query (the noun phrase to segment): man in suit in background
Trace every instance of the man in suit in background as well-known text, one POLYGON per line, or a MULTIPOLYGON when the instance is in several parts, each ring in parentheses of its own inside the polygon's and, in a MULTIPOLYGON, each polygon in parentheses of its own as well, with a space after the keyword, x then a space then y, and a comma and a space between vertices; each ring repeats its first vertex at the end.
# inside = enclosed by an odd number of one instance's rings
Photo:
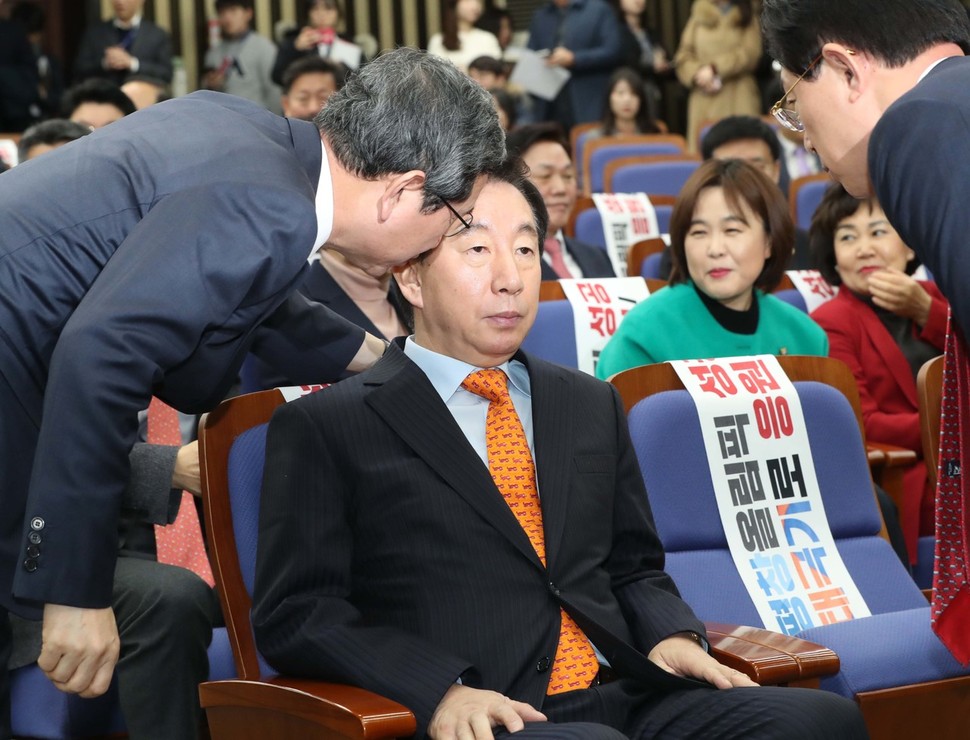
POLYGON ((130 75, 139 73, 160 79, 166 83, 171 83, 173 75, 171 40, 169 34, 150 20, 143 18, 144 0, 111 0, 115 15, 112 20, 101 21, 89 26, 82 37, 75 65, 75 83, 93 77, 102 77, 121 85, 130 75))
POLYGON ((894 229, 932 274, 952 308, 947 342, 941 451, 942 472, 937 493, 937 556, 934 572, 933 628, 962 663, 970 663, 970 581, 966 568, 970 522, 970 486, 960 472, 970 465, 970 334, 970 263, 967 246, 970 229, 970 209, 966 208, 967 174, 970 163, 970 57, 970 22, 959 0, 808 0, 796 4, 778 0, 765 0, 761 25, 770 54, 780 62, 785 95, 771 111, 785 127, 804 131, 806 148, 816 151, 825 167, 856 198, 874 194, 894 229))
POLYGON ((604 94, 609 76, 621 62, 623 53, 620 21, 614 9, 604 0, 548 0, 537 8, 530 23, 528 46, 531 50, 547 53, 547 64, 567 69, 572 75, 556 98, 550 102, 535 98, 536 120, 553 120, 559 122, 567 132, 576 124, 599 120, 603 114, 604 94))
MULTIPOLYGON (((155 395, 189 414, 219 403, 233 382, 259 324, 277 329, 265 347, 266 357, 286 357, 293 366, 278 368, 303 382, 318 382, 367 367, 384 352, 385 343, 297 294, 310 254, 325 243, 359 267, 379 274, 433 246, 471 211, 485 173, 501 163, 505 145, 489 95, 450 65, 412 49, 399 49, 366 66, 312 123, 277 117, 254 103, 205 91, 155 105, 5 173, 0 188, 6 214, 0 238, 0 472, 0 666, 9 652, 6 610, 44 620, 44 647, 38 663, 60 689, 90 697, 107 689, 119 648, 115 620, 109 607, 117 549, 118 508, 137 431, 137 415, 155 395)), ((0 672, 0 736, 9 735, 6 672, 0 672)))
POLYGON ((755 687, 747 677, 718 663, 705 652, 704 629, 668 577, 618 394, 615 389, 584 374, 529 357, 517 350, 536 316, 540 276, 540 248, 547 224, 540 195, 514 166, 491 177, 477 202, 474 223, 395 272, 403 294, 415 309, 415 335, 396 342, 373 369, 277 410, 268 433, 253 616, 259 649, 283 673, 354 684, 393 698, 415 712, 418 737, 485 739, 515 731, 516 737, 597 740, 631 737, 700 738, 865 738, 861 716, 852 702, 820 691, 755 687))
POLYGON ((615 271, 606 250, 565 236, 564 231, 577 200, 578 192, 576 173, 564 134, 558 124, 546 123, 518 127, 507 135, 507 145, 510 151, 521 157, 529 169, 529 178, 542 195, 549 219, 548 236, 545 241, 542 266, 542 279, 616 277, 615 271))

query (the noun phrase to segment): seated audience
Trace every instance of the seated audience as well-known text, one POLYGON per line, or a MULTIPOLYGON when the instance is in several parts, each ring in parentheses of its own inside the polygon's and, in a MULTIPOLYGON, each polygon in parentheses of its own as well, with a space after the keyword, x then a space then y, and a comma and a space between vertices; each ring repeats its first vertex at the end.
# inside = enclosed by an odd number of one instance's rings
POLYGON ((586 375, 539 360, 518 350, 537 313, 545 216, 540 195, 519 173, 493 173, 476 202, 472 226, 446 236, 438 246, 395 271, 415 315, 415 334, 394 342, 374 369, 278 408, 268 431, 252 619, 260 652, 281 673, 357 685, 396 700, 415 713, 417 739, 479 738, 618 740, 623 738, 788 739, 867 737, 862 716, 854 702, 816 689, 761 687, 708 655, 704 628, 663 569, 663 556, 618 395, 613 388, 586 375))
POLYGON ((317 56, 308 56, 296 60, 284 71, 281 103, 284 116, 311 121, 327 103, 332 95, 343 87, 345 81, 344 66, 317 56))
POLYGON ((65 119, 51 119, 34 125, 23 133, 18 143, 18 156, 21 163, 89 134, 92 129, 88 126, 65 119))
MULTIPOLYGON (((837 296, 811 313, 829 336, 831 356, 843 361, 852 369, 859 391, 866 437, 871 441, 902 446, 922 454, 917 393, 915 378, 922 364, 943 352, 947 325, 948 304, 933 283, 915 281, 910 275, 917 265, 914 252, 899 237, 876 200, 856 200, 837 183, 828 190, 814 216, 811 229, 811 247, 818 268, 831 284, 841 286, 837 296)), ((911 563, 915 561, 917 536, 934 533, 934 491, 929 488, 925 464, 921 460, 904 473, 905 496, 901 520, 911 563)))
POLYGON ((272 73, 272 81, 282 86, 284 71, 297 59, 309 56, 319 56, 355 69, 362 60, 363 51, 352 44, 351 40, 346 34, 338 32, 343 20, 343 8, 340 0, 306 0, 304 6, 307 23, 298 29, 288 32, 280 42, 277 56, 272 73), (357 64, 352 64, 352 57, 357 57, 357 64), (349 49, 350 54, 344 53, 349 49), (338 40, 343 43, 338 45, 338 40))
POLYGON ((448 59, 464 71, 468 73, 470 61, 482 56, 488 56, 499 60, 503 54, 496 35, 475 26, 483 14, 483 0, 447 0, 444 4, 443 31, 435 34, 428 41, 428 53, 448 59))
POLYGON ((132 74, 146 74, 171 84, 173 73, 171 39, 168 32, 143 16, 145 0, 112 0, 115 17, 110 20, 96 22, 84 30, 74 68, 75 81, 79 82, 93 77, 101 77, 120 85, 132 74))
POLYGON ((521 124, 533 122, 533 116, 530 98, 525 92, 513 85, 509 85, 508 78, 508 66, 497 58, 483 55, 475 58, 469 63, 468 72, 470 77, 495 95, 494 90, 502 90, 505 94, 497 97, 503 98, 502 106, 506 105, 504 99, 508 98, 511 104, 511 109, 514 115, 510 118, 513 122, 508 128, 514 127, 515 122, 521 124))
POLYGON ((70 120, 97 130, 136 111, 135 104, 120 89, 117 84, 100 78, 93 78, 67 89, 63 97, 62 102, 63 115, 70 120))
POLYGON ((204 62, 203 87, 239 96, 260 104, 276 113, 280 113, 280 87, 270 79, 277 56, 277 46, 269 39, 253 31, 251 26, 254 12, 253 0, 216 0, 215 4, 221 35, 220 42, 208 50, 204 62))
POLYGON ((660 133, 661 129, 656 120, 654 108, 644 86, 642 78, 633 70, 627 67, 622 67, 614 71, 609 81, 604 106, 604 114, 601 127, 591 135, 596 136, 608 136, 631 135, 660 133))
MULTIPOLYGON (((704 160, 714 159, 718 160, 737 159, 751 164, 780 186, 780 179, 783 172, 782 147, 773 127, 758 117, 743 115, 725 117, 710 127, 701 141, 701 153, 704 160)), ((796 226, 794 248, 789 269, 808 269, 812 267, 809 251, 807 231, 796 226)), ((660 266, 660 277, 668 279, 673 262, 668 248, 662 258, 660 266)))
POLYGON ((583 243, 563 233, 578 197, 578 190, 574 165, 570 158, 569 147, 561 128, 555 123, 524 125, 510 132, 507 141, 508 151, 521 157, 529 169, 529 179, 539 189, 548 212, 549 223, 548 236, 545 240, 542 264, 542 279, 610 277, 617 276, 605 250, 597 246, 583 243))
POLYGON ((685 184, 671 217, 671 239, 673 266, 670 284, 630 310, 601 354, 595 373, 603 379, 631 367, 672 360, 763 354, 827 355, 828 341, 823 330, 802 311, 768 294, 781 278, 790 258, 794 231, 788 205, 778 188, 755 167, 737 160, 711 160, 703 164, 685 184))
POLYGON ((507 132, 516 127, 518 121, 515 101, 510 93, 506 90, 502 88, 490 88, 489 92, 493 99, 499 118, 499 122, 505 132, 507 132))

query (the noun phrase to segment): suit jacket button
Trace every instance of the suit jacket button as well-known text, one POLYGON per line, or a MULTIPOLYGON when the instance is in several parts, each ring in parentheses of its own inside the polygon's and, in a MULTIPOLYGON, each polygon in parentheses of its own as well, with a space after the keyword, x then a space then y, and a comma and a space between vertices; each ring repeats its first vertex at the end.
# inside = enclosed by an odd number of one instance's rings
POLYGON ((28 533, 28 541, 32 544, 37 545, 42 542, 42 538, 39 532, 32 531, 28 533))
POLYGON ((43 530, 45 526, 45 522, 43 518, 39 517, 35 517, 31 519, 30 528, 35 531, 43 530))
POLYGON ((36 558, 40 556, 40 549, 37 545, 31 544, 26 549, 26 553, 29 558, 36 558))
POLYGON ((537 662, 536 667, 537 672, 542 673, 548 670, 551 664, 551 660, 548 656, 544 656, 537 662))
POLYGON ((23 564, 25 570, 29 573, 35 572, 38 568, 38 562, 34 559, 30 558, 25 560, 23 564))
POLYGON ((561 596, 560 595, 560 590, 555 585, 553 582, 549 582, 548 586, 551 593, 557 597, 561 596))

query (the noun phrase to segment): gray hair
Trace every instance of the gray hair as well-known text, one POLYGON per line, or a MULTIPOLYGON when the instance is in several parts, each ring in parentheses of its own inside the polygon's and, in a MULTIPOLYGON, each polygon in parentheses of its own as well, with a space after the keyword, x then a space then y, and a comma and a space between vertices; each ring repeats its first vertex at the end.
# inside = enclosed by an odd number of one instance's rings
POLYGON ((353 74, 316 117, 315 121, 341 165, 356 176, 369 180, 419 169, 427 175, 424 189, 423 212, 433 212, 444 206, 441 199, 459 202, 468 199, 478 175, 491 173, 501 165, 505 155, 504 137, 490 94, 447 61, 411 48, 399 48, 385 53, 353 74))

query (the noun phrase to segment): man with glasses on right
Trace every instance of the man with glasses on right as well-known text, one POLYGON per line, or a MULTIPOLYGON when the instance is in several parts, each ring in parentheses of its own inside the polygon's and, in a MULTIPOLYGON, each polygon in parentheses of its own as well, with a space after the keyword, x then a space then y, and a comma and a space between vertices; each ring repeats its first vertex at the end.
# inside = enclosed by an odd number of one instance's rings
POLYGON ((915 250, 951 303, 951 318, 946 347, 940 481, 937 496, 937 547, 932 614, 935 631, 961 664, 970 664, 970 577, 967 572, 970 491, 959 472, 970 460, 970 366, 967 339, 970 334, 970 260, 966 259, 970 229, 970 212, 966 200, 970 174, 970 57, 970 23, 959 0, 763 0, 762 28, 769 53, 781 63, 785 95, 771 110, 780 123, 793 130, 804 131, 806 147, 816 152, 827 170, 857 198, 875 194, 900 237, 915 250))

